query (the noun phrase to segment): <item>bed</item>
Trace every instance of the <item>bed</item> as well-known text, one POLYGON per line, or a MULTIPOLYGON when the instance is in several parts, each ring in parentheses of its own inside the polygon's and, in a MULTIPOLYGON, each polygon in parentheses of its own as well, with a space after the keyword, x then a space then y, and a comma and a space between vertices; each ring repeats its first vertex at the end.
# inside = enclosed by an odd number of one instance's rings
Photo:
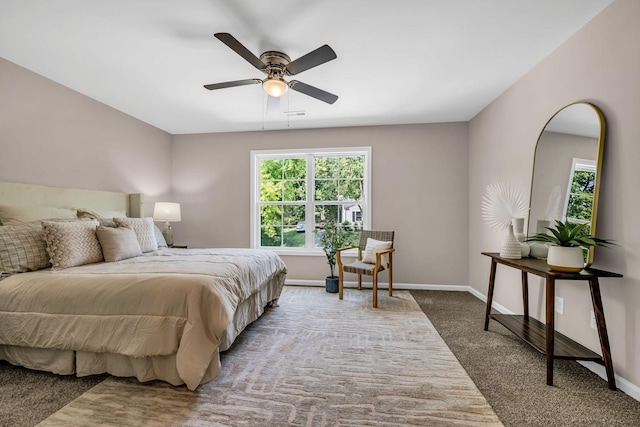
MULTIPOLYGON (((267 308, 277 303, 286 275, 286 266, 276 254, 270 251, 246 249, 178 249, 161 247, 111 262, 104 261, 66 265, 54 253, 69 242, 65 233, 62 240, 50 241, 54 231, 74 230, 105 229, 96 218, 82 221, 68 220, 36 222, 21 226, 2 225, 0 229, 0 257, 11 251, 11 230, 42 226, 49 255, 54 266, 6 275, 0 281, 0 360, 28 368, 81 376, 107 373, 117 376, 136 377, 139 381, 162 380, 174 385, 185 385, 192 390, 218 376, 221 370, 220 352, 227 350, 246 326, 260 317, 267 308)), ((125 211, 131 224, 137 225, 151 220, 133 218, 144 213, 143 196, 8 183, 0 183, 0 204, 25 206, 56 207, 82 206, 93 211, 125 211)), ((117 227, 130 237, 133 227, 117 227)))

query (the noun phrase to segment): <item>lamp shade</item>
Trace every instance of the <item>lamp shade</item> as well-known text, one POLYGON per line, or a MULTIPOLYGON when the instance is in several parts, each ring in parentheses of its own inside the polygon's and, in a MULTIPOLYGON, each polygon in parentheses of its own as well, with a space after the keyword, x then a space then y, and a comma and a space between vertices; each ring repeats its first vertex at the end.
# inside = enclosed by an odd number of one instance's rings
POLYGON ((156 221, 179 222, 181 221, 181 217, 180 204, 172 202, 156 202, 154 207, 153 218, 156 221))
POLYGON ((273 97, 279 97, 283 95, 287 91, 288 87, 287 83, 282 79, 270 77, 264 80, 262 85, 267 94, 273 97))

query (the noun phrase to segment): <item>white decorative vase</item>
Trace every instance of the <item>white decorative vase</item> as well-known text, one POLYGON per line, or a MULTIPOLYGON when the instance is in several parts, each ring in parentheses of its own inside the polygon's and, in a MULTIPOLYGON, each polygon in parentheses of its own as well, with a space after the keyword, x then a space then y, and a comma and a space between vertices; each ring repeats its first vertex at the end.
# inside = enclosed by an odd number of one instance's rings
POLYGON ((501 245, 500 251, 500 255, 502 258, 515 259, 520 259, 522 256, 522 249, 520 243, 516 238, 513 232, 513 225, 509 224, 507 231, 507 235, 501 245))
POLYGON ((581 247, 571 247, 551 246, 548 251, 547 262, 548 266, 553 270, 564 272, 580 272, 584 267, 584 259, 582 249, 581 247))

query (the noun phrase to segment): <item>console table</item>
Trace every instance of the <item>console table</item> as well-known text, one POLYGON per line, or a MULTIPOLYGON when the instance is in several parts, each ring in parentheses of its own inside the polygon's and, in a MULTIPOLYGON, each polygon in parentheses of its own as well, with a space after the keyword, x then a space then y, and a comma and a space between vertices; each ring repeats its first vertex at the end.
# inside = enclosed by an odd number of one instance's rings
POLYGON ((553 385, 553 359, 565 359, 594 361, 605 366, 610 390, 616 390, 616 385, 600 291, 599 277, 614 278, 623 276, 620 274, 589 268, 576 273, 568 273, 551 270, 544 260, 532 258, 512 259, 500 257, 498 253, 481 252, 491 258, 491 266, 485 318, 484 331, 488 330, 489 320, 493 319, 500 323, 517 336, 535 348, 546 356, 547 372, 547 385, 553 385), (564 335, 554 330, 555 304, 555 280, 576 280, 587 281, 589 285, 601 348, 602 356, 577 343, 564 335), (494 289, 497 264, 505 265, 521 271, 524 315, 491 314, 491 309, 494 289), (527 272, 544 278, 546 283, 546 305, 545 310, 546 320, 545 324, 529 316, 528 285, 528 279, 527 272))

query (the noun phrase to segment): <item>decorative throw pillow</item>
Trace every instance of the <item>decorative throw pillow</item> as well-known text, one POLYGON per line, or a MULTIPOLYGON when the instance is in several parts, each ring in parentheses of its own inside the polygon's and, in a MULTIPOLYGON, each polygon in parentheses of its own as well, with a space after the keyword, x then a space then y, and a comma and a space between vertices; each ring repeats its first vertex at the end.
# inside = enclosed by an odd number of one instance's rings
POLYGON ((157 250, 158 246, 154 232, 154 227, 155 225, 151 217, 145 218, 114 218, 114 221, 118 227, 130 227, 135 233, 143 253, 157 250))
POLYGON ((29 224, 16 226, 4 226, 0 227, 0 272, 3 276, 11 274, 38 270, 51 266, 46 248, 43 226, 38 222, 29 224))
POLYGON ((93 220, 89 221, 62 222, 50 221, 42 221, 42 225, 46 244, 53 270, 57 270, 75 266, 99 262, 104 260, 101 247, 96 234, 97 221, 93 220))
POLYGON ((125 227, 120 227, 116 228, 110 227, 98 226, 96 230, 96 234, 100 243, 104 257, 106 262, 112 262, 140 256, 142 252, 135 233, 131 228, 125 227))
POLYGON ((23 207, 7 205, 0 205, 0 222, 3 226, 18 225, 22 225, 36 221, 60 218, 73 219, 77 219, 77 210, 75 209, 60 208, 54 207, 23 207))
POLYGON ((363 256, 362 262, 374 264, 376 263, 376 253, 392 248, 392 242, 388 241, 381 241, 371 238, 367 238, 367 242, 363 256))

